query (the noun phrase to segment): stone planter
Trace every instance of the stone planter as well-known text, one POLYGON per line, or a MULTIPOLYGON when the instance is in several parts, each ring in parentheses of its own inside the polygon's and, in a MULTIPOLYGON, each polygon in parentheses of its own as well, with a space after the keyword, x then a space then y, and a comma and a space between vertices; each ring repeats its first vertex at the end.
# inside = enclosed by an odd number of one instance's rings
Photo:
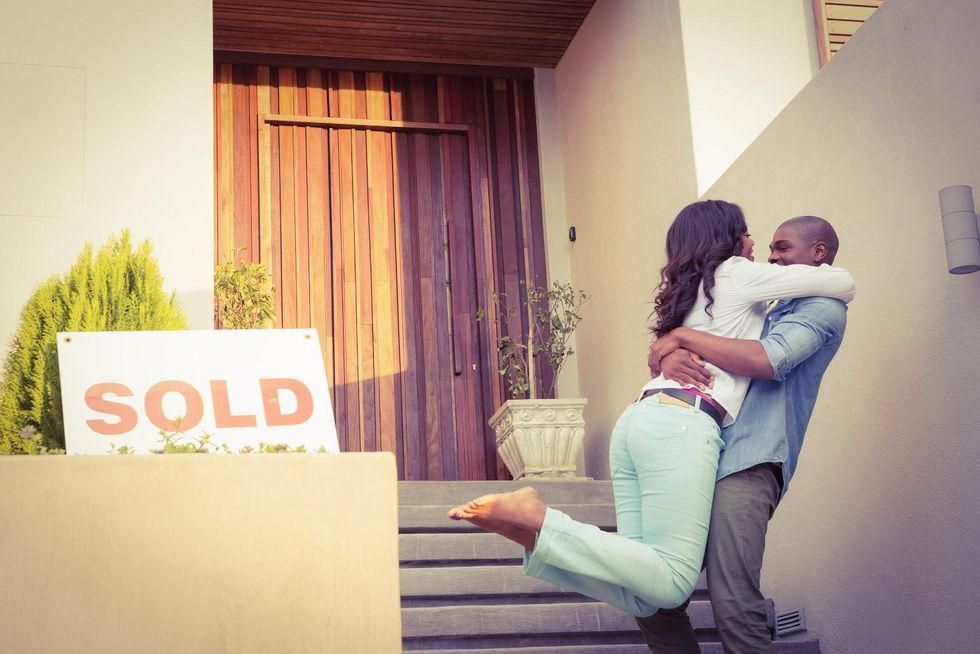
POLYGON ((583 446, 584 432, 583 410, 587 403, 587 399, 537 399, 533 400, 508 400, 489 420, 490 427, 494 430, 498 453, 515 479, 576 479, 577 462, 583 446))

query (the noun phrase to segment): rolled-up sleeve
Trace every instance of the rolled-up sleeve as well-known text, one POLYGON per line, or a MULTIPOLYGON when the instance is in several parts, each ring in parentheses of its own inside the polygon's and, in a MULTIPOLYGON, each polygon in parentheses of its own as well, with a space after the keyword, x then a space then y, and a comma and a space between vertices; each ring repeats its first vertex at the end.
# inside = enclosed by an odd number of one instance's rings
POLYGON ((760 341, 769 358, 775 380, 783 381, 792 370, 824 346, 841 338, 846 324, 846 306, 840 301, 821 298, 801 303, 793 312, 778 320, 760 341))

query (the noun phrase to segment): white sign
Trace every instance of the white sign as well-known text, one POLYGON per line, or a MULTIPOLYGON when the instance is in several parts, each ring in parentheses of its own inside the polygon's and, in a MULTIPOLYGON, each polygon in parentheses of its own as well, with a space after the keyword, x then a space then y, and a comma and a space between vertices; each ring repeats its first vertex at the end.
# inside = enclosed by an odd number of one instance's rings
POLYGON ((177 443, 192 443, 209 434, 211 443, 237 452, 248 446, 257 450, 260 443, 340 452, 317 332, 310 329, 288 330, 224 330, 137 332, 64 332, 57 337, 66 444, 68 454, 105 454, 122 445, 144 454, 161 447, 161 432, 176 433, 177 443))

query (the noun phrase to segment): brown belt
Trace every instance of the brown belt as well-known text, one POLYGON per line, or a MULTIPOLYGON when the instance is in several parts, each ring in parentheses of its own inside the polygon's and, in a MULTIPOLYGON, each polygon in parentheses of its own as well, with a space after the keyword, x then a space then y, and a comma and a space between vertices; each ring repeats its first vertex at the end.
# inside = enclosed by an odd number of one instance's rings
POLYGON ((681 389, 667 388, 660 389, 651 389, 644 391, 638 401, 659 393, 666 395, 679 400, 700 410, 713 419, 721 429, 723 422, 723 413, 711 403, 692 392, 681 389))

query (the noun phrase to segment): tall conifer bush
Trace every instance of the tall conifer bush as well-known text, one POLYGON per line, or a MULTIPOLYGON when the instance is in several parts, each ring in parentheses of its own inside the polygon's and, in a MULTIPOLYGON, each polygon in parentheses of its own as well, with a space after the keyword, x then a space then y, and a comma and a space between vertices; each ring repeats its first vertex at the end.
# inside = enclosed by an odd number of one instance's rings
POLYGON ((64 276, 51 278, 38 288, 23 308, 19 326, 12 339, 3 370, 4 374, 0 388, 0 454, 32 452, 38 450, 29 439, 49 448, 64 448, 64 432, 56 340, 58 331, 122 331, 187 329, 187 322, 176 301, 175 294, 167 295, 163 290, 163 281, 149 242, 145 241, 134 250, 127 230, 119 236, 111 238, 94 256, 91 244, 86 244, 71 270, 64 276))

